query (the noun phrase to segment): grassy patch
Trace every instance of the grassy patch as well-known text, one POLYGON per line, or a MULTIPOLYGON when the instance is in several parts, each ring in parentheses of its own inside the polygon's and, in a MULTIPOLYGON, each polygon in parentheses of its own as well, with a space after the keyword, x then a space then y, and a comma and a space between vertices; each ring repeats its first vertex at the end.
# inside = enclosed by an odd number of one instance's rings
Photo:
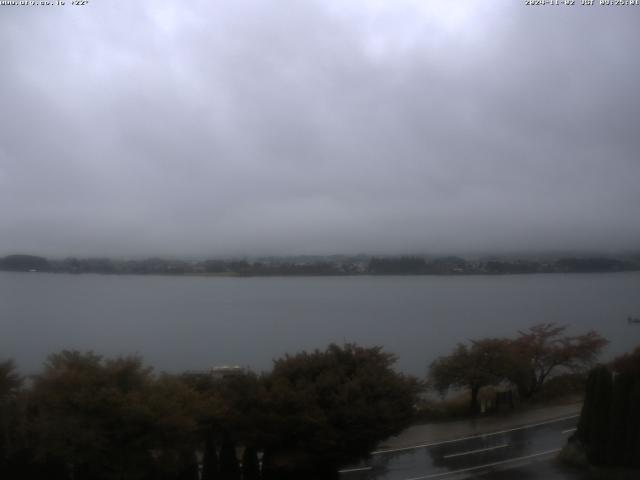
POLYGON ((424 422, 439 421, 465 417, 469 415, 469 407, 470 397, 466 392, 440 400, 428 399, 423 399, 417 407, 417 411, 416 420, 420 423, 424 422))
POLYGON ((557 457, 557 461, 566 466, 583 470, 589 469, 590 465, 585 452, 579 446, 574 443, 569 443, 560 451, 557 457))
POLYGON ((544 404, 564 399, 583 395, 585 390, 586 380, 586 373, 569 373, 556 376, 546 381, 540 390, 531 401, 535 403, 542 403, 544 404))

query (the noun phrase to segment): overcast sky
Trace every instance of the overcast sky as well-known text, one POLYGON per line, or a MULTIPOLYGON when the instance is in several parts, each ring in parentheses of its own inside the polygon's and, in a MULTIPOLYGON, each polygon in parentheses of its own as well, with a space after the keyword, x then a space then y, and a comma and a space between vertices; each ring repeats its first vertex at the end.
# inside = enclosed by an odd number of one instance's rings
POLYGON ((640 7, 524 6, 524 1, 336 0, 131 1, 91 0, 85 7, 0 7, 0 113, 0 254, 20 252, 60 256, 216 255, 510 251, 557 249, 639 249, 640 241, 640 7))

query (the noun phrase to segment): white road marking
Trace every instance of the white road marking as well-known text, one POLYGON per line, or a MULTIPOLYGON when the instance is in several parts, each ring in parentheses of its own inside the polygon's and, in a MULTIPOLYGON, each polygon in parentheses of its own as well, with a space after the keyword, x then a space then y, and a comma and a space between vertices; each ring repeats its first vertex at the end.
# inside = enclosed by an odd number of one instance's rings
POLYGON ((493 463, 452 471, 417 477, 413 477, 405 480, 422 480, 436 478, 479 470, 492 467, 525 460, 556 453, 562 449, 555 449, 534 454, 493 463))
POLYGON ((563 434, 567 434, 573 432, 577 430, 577 428, 573 428, 565 430, 564 430, 560 433, 563 434))
POLYGON ((480 434, 449 440, 431 443, 398 448, 378 450, 370 453, 370 455, 378 455, 418 449, 431 447, 468 440, 503 434, 525 429, 533 428, 539 426, 556 423, 567 420, 580 417, 580 414, 574 415, 523 426, 513 428, 505 430, 480 434))
POLYGON ((505 444, 500 445, 486 448, 482 449, 478 449, 470 451, 462 452, 443 456, 444 459, 452 458, 478 453, 490 451, 502 448, 508 447, 510 445, 505 443, 505 444))
POLYGON ((339 470, 338 473, 350 473, 363 471, 367 471, 372 470, 372 467, 370 466, 367 467, 355 468, 339 470))

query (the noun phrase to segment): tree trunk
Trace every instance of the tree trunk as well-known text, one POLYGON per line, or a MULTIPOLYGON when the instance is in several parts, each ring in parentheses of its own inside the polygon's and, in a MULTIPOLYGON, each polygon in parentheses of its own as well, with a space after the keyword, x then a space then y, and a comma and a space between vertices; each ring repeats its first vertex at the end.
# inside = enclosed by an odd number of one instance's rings
POLYGON ((478 398, 480 389, 480 385, 474 385, 472 386, 471 387, 471 393, 470 410, 472 414, 473 415, 477 415, 479 412, 478 398))
POLYGON ((242 476, 243 480, 259 480, 260 476, 259 464, 257 454, 257 449, 251 446, 247 446, 244 451, 242 465, 242 476))

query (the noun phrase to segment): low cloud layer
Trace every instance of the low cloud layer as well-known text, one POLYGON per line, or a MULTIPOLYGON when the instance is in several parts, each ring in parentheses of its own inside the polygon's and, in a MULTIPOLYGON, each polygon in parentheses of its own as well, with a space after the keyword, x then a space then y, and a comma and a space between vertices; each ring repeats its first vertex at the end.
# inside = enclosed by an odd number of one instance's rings
POLYGON ((85 7, 0 7, 1 109, 4 121, 0 133, 0 254, 26 252, 53 255, 201 255, 500 251, 559 249, 638 249, 640 245, 639 73, 640 7, 526 7, 520 2, 446 2, 357 0, 137 2, 93 0, 85 7))

